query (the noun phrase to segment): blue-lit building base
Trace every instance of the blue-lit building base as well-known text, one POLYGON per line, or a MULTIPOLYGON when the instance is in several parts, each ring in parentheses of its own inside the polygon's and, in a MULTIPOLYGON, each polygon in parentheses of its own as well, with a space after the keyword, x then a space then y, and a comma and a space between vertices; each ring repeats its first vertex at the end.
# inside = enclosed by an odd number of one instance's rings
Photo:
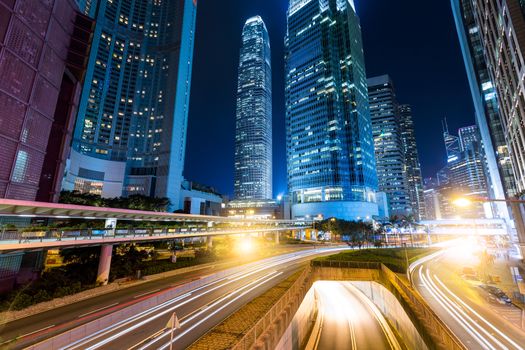
POLYGON ((333 201, 328 202, 321 202, 292 204, 292 218, 319 218, 326 219, 334 217, 340 219, 351 221, 357 221, 361 220, 365 221, 369 220, 378 215, 378 204, 369 202, 333 201))

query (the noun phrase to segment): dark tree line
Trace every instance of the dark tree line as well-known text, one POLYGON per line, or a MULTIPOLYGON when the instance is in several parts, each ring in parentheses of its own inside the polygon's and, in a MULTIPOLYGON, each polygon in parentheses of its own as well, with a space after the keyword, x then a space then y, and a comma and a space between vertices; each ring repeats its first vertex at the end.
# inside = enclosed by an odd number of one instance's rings
POLYGON ((107 198, 103 198, 99 195, 85 193, 81 193, 77 191, 62 191, 59 199, 60 203, 80 205, 117 208, 163 212, 167 211, 171 203, 168 198, 164 198, 150 197, 142 195, 132 195, 128 197, 107 198))

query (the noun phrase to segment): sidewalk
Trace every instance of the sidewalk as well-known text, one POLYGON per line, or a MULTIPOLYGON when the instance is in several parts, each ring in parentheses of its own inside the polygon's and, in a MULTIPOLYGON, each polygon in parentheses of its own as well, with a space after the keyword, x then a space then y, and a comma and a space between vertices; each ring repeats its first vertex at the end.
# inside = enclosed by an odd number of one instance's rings
POLYGON ((501 280, 494 285, 502 290, 511 298, 513 303, 516 308, 503 308, 499 310, 500 316, 525 331, 525 304, 523 300, 523 295, 520 294, 518 286, 511 272, 511 267, 517 267, 522 275, 522 277, 525 270, 522 262, 518 259, 507 255, 501 250, 498 255, 498 251, 495 251, 496 257, 493 264, 489 264, 487 267, 487 274, 491 276, 497 276, 501 280))

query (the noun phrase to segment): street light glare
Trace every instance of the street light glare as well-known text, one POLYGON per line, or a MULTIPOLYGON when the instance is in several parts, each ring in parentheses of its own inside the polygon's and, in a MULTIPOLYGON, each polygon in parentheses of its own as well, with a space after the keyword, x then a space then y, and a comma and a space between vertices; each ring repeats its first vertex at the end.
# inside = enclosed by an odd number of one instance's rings
POLYGON ((453 201, 453 203, 455 206, 463 208, 468 207, 472 204, 472 201, 466 198, 462 197, 453 201))

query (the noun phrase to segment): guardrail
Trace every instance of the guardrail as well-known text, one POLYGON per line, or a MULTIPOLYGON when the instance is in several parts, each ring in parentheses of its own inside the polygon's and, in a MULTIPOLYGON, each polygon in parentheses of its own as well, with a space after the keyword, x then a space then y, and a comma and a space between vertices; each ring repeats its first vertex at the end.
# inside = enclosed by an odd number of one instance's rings
MULTIPOLYGON (((251 227, 239 229, 220 229, 216 228, 200 229, 187 229, 161 228, 157 229, 153 228, 119 229, 93 229, 61 230, 23 231, 13 231, 5 230, 0 233, 0 243, 4 241, 23 243, 40 242, 52 240, 60 241, 63 240, 85 240, 111 238, 117 238, 158 237, 182 234, 194 235, 225 232, 229 234, 240 233, 257 230, 263 231, 268 230, 268 232, 274 231, 280 227, 273 226, 268 228, 258 227, 251 227)), ((289 229, 298 229, 285 227, 284 230, 289 229)))

